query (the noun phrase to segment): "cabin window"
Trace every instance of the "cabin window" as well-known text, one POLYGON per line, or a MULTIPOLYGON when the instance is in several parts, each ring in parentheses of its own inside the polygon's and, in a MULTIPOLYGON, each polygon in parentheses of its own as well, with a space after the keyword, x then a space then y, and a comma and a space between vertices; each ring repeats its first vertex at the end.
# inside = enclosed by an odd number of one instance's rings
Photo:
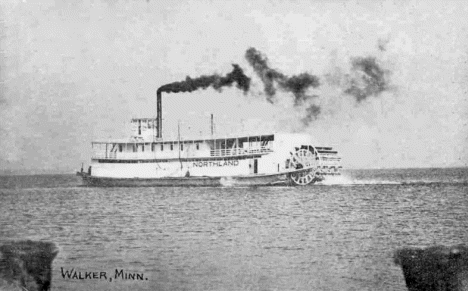
POLYGON ((160 150, 163 151, 164 151, 164 144, 161 144, 160 146, 160 150))
POLYGON ((180 144, 180 150, 183 151, 183 144, 180 144))
POLYGON ((145 146, 146 145, 142 144, 142 152, 146 151, 145 150, 145 146))
POLYGON ((170 147, 171 151, 173 150, 173 145, 172 143, 170 147))
POLYGON ((199 150, 199 143, 196 143, 196 150, 199 150))
POLYGON ((137 146, 135 145, 133 145, 133 152, 137 152, 137 146))
POLYGON ((153 142, 151 145, 151 151, 154 152, 155 150, 155 145, 153 142))
POLYGON ((122 152, 122 146, 123 145, 119 144, 119 152, 122 152))

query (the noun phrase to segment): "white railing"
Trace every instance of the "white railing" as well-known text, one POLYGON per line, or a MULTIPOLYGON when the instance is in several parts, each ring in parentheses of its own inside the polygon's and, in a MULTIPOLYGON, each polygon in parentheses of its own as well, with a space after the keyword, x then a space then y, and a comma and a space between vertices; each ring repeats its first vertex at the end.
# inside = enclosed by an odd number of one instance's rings
POLYGON ((107 152, 109 153, 101 152, 94 152, 92 156, 93 159, 115 159, 116 157, 116 153, 114 152, 107 152))
POLYGON ((334 167, 341 166, 341 162, 335 161, 331 162, 323 161, 320 163, 321 166, 326 167, 334 167))
POLYGON ((160 156, 155 156, 155 154, 151 152, 145 153, 147 152, 134 152, 136 153, 130 152, 131 153, 124 152, 126 153, 118 152, 108 152, 107 154, 104 152, 94 152, 92 156, 92 159, 110 159, 129 160, 142 159, 146 159, 163 158, 160 156))
POLYGON ((320 158, 322 167, 332 167, 336 168, 341 166, 341 158, 338 154, 334 153, 319 153, 320 158))
MULTIPOLYGON (((149 159, 172 159, 180 157, 178 151, 170 151, 162 153, 160 152, 157 153, 149 151, 147 152, 107 152, 107 154, 105 150, 94 150, 92 157, 92 159, 108 159, 113 160, 117 159, 122 160, 149 159)), ((209 150, 209 157, 224 157, 245 155, 256 154, 262 154, 266 153, 273 152, 272 148, 268 146, 261 146, 263 147, 240 148, 223 149, 209 150)), ((182 151, 180 156, 183 158, 200 158, 207 157, 208 152, 207 151, 204 156, 202 152, 192 152, 189 157, 186 152, 182 151)))
POLYGON ((261 146, 263 147, 247 148, 242 148, 222 149, 211 150, 209 154, 213 157, 227 156, 231 156, 246 155, 259 153, 258 154, 273 152, 272 151, 271 147, 265 146, 261 146))
POLYGON ((328 154, 320 153, 319 156, 320 156, 322 160, 341 160, 341 157, 339 155, 335 154, 328 154))

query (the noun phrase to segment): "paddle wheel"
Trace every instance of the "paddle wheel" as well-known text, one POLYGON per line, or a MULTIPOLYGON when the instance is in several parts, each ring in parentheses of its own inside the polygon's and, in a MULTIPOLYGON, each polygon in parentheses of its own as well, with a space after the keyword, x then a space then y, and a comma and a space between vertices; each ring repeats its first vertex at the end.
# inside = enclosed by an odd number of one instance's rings
POLYGON ((298 147, 295 152, 291 154, 289 161, 289 168, 292 169, 299 170, 304 169, 304 171, 296 172, 290 174, 291 181, 296 185, 304 186, 322 179, 318 174, 317 176, 317 171, 320 166, 320 158, 316 150, 311 146, 306 147, 304 146, 299 149, 298 147))

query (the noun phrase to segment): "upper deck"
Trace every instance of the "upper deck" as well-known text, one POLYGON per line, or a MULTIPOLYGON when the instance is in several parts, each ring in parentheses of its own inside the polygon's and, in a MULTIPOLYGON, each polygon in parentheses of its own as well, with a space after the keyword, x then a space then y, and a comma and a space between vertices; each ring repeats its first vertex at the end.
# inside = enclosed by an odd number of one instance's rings
POLYGON ((273 152, 274 138, 274 134, 265 135, 247 136, 232 138, 193 139, 189 140, 149 141, 142 139, 133 138, 133 140, 125 141, 97 141, 92 143, 93 153, 92 160, 105 160, 109 161, 116 160, 136 161, 155 160, 188 159, 195 159, 225 157, 236 157, 254 155, 263 155, 273 152))
POLYGON ((181 138, 166 140, 157 137, 156 130, 157 123, 155 118, 133 118, 131 122, 131 135, 129 139, 100 141, 92 142, 92 160, 102 163, 141 163, 162 162, 174 160, 193 161, 205 160, 258 158, 265 155, 275 154, 285 160, 300 148, 310 149, 313 144, 314 151, 320 160, 321 166, 338 167, 341 159, 331 147, 317 147, 308 134, 295 134, 285 133, 246 135, 231 137, 218 137, 212 136, 203 138, 185 139, 181 138))

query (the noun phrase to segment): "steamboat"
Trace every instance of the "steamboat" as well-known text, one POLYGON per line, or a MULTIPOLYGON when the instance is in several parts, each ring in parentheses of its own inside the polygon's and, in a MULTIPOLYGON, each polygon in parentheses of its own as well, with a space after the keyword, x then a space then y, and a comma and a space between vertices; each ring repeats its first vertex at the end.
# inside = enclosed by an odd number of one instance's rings
POLYGON ((271 186, 279 185, 303 186, 323 181, 327 176, 340 175, 341 159, 336 150, 329 146, 318 146, 312 142, 312 137, 307 134, 275 133, 255 135, 241 135, 233 137, 218 137, 213 134, 206 138, 183 139, 179 133, 178 138, 164 139, 162 135, 162 116, 161 93, 158 89, 157 96, 157 118, 132 118, 131 123, 131 134, 127 140, 92 141, 92 157, 88 171, 83 171, 83 165, 77 175, 81 176, 85 185, 115 187, 142 186, 271 186))

